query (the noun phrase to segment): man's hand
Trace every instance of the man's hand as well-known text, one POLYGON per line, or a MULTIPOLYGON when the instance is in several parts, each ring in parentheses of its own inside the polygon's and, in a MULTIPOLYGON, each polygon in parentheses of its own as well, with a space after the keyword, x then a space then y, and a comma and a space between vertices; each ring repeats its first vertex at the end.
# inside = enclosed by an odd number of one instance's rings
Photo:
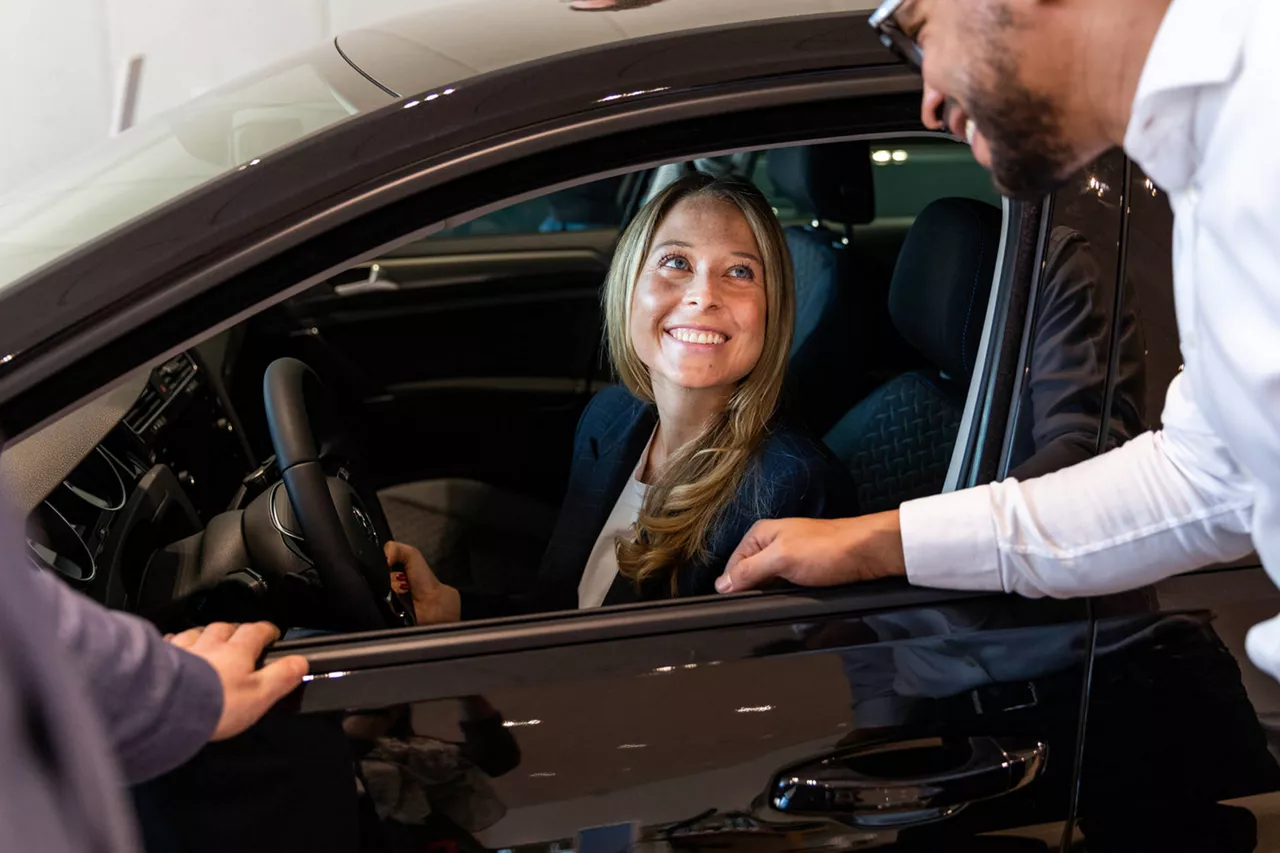
POLYGON ((413 602, 417 624, 421 625, 457 622, 461 620, 461 601, 457 589, 440 582, 420 552, 411 546, 391 541, 385 544, 384 551, 389 566, 403 565, 405 577, 397 577, 393 571, 392 582, 393 588, 399 593, 409 592, 413 602))
POLYGON ((165 638, 172 644, 202 658, 211 665, 219 677, 223 688, 223 711, 210 740, 219 741, 240 734, 256 722, 278 701, 298 686, 308 670, 308 661, 302 656, 291 656, 278 660, 259 670, 256 666, 266 647, 280 637, 280 631, 270 623, 261 622, 241 625, 214 623, 202 628, 196 628, 165 638))
POLYGON ((759 521, 750 529, 729 560, 724 573, 716 582, 716 589, 723 594, 754 589, 770 579, 779 578, 801 586, 832 586, 905 574, 905 563, 897 510, 849 519, 824 520, 800 518, 759 521))

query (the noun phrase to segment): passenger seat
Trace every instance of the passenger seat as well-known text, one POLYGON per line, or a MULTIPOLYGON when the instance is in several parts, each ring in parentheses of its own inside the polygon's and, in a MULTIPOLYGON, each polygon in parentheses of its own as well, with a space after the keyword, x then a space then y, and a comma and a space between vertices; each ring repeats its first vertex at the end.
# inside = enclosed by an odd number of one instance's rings
POLYGON ((941 492, 955 443, 970 380, 974 371, 1001 234, 1002 212, 992 205, 970 199, 951 198, 935 201, 922 211, 909 230, 893 274, 889 297, 889 312, 897 332, 933 366, 903 373, 885 382, 845 414, 826 435, 825 442, 850 471, 857 486, 860 509, 867 513, 897 508, 904 501, 941 492))
POLYGON ((788 412, 816 435, 822 435, 867 389, 850 380, 861 376, 866 336, 857 331, 869 314, 859 310, 859 296, 865 282, 860 280, 852 227, 871 222, 875 215, 875 200, 869 144, 860 141, 770 150, 767 156, 768 175, 777 192, 820 221, 840 225, 835 231, 823 224, 785 227, 784 231, 793 260, 796 284, 796 320, 787 385, 788 412))

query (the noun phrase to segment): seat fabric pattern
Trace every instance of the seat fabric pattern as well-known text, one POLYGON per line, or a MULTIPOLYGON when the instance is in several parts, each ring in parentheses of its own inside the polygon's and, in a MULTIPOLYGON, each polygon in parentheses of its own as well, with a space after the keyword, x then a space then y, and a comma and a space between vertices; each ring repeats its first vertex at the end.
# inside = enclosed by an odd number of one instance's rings
POLYGON ((963 407, 957 396, 958 388, 953 388, 935 372, 918 371, 903 374, 882 385, 846 414, 826 436, 825 442, 847 466, 856 484, 859 507, 866 513, 895 509, 904 501, 939 493, 942 489, 959 429, 963 407))

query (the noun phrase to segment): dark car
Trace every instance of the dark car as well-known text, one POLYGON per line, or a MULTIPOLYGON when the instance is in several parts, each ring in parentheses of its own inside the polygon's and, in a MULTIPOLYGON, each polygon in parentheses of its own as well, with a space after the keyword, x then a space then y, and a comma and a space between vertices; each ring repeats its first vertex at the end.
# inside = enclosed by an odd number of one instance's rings
POLYGON ((1164 388, 1181 367, 1171 301, 1170 210, 1163 193, 1117 151, 1102 158, 1055 195, 1030 204, 999 199, 962 142, 919 128, 919 81, 877 41, 857 0, 673 0, 616 11, 580 12, 557 0, 477 0, 358 32, 130 131, 88 160, 0 201, 0 427, 9 438, 0 465, 8 496, 28 515, 28 561, 110 606, 146 615, 167 631, 216 620, 272 619, 291 633, 274 651, 306 654, 313 675, 255 728, 134 791, 148 850, 481 850, 595 853, 679 850, 1255 850, 1280 839, 1280 773, 1271 746, 1280 688, 1243 655, 1246 627, 1280 609, 1280 597, 1255 560, 1190 574, 1133 593, 1086 600, 1043 600, 916 588, 902 582, 661 601, 434 626, 406 626, 378 547, 391 535, 434 541, 436 570, 460 589, 506 597, 528 593, 566 487, 575 423, 594 393, 614 382, 602 353, 600 289, 619 231, 658 187, 692 169, 753 177, 779 212, 795 263, 799 309, 785 406, 853 472, 864 512, 1097 454, 1158 423, 1164 388))

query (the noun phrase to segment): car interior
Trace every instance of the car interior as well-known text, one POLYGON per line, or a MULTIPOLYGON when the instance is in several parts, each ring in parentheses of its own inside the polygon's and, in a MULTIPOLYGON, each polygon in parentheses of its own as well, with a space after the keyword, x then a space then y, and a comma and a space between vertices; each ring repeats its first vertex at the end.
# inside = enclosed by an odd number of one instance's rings
POLYGON ((591 395, 613 382, 602 343, 600 289, 622 226, 665 183, 690 170, 740 174, 760 185, 783 223, 796 274, 797 314, 783 413, 829 447, 852 474, 866 512, 943 490, 976 362, 1005 217, 987 176, 962 144, 936 137, 916 136, 741 152, 613 176, 511 205, 404 245, 292 297, 151 370, 127 377, 116 389, 6 449, 3 476, 19 505, 29 511, 28 558, 111 606, 141 613, 169 629, 221 619, 269 618, 289 629, 385 628, 388 591, 378 541, 392 537, 421 545, 438 576, 462 590, 505 595, 529 590, 564 493, 575 426, 591 395))

